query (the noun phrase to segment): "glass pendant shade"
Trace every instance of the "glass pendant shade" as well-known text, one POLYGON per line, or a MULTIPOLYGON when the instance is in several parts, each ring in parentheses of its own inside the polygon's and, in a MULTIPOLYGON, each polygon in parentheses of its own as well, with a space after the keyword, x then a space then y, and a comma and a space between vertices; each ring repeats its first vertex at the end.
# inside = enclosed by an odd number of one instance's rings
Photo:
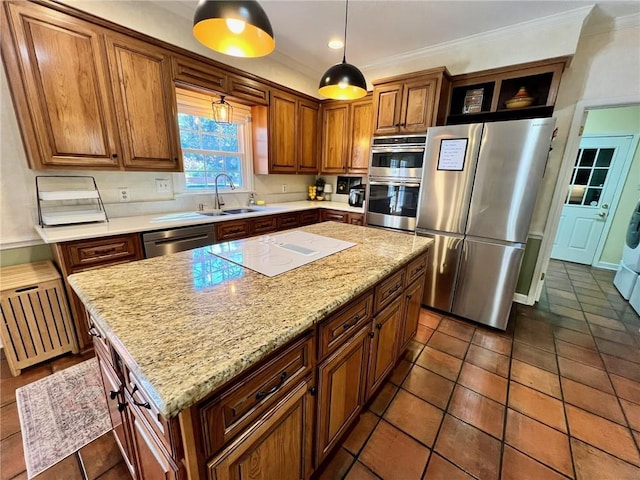
POLYGON ((274 34, 269 20, 264 10, 257 1, 246 1, 200 0, 194 14, 193 34, 197 40, 207 47, 224 54, 240 57, 260 57, 271 53, 275 47, 274 34))
POLYGON ((366 81, 363 75, 357 67, 344 61, 331 67, 330 67, 321 78, 319 86, 319 93, 324 96, 332 99, 343 100, 357 99, 364 97, 367 93, 366 81))
POLYGON ((224 100, 225 96, 221 96, 220 100, 212 103, 213 120, 218 123, 232 123, 233 117, 233 107, 229 103, 224 100))

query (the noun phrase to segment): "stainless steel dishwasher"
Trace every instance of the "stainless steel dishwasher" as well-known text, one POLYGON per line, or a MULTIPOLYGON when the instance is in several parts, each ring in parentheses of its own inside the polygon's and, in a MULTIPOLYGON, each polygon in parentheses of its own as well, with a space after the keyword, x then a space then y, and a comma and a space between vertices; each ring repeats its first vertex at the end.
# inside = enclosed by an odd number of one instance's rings
POLYGON ((144 245, 145 258, 149 258, 201 247, 215 243, 215 230, 212 224, 194 226, 170 229, 145 233, 143 233, 142 237, 144 245))

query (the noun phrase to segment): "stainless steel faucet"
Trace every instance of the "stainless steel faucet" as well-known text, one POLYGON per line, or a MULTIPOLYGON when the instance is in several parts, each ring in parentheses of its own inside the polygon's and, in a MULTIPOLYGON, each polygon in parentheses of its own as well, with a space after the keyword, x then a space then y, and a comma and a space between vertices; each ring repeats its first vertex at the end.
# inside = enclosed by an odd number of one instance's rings
POLYGON ((218 180, 220 176, 228 178, 231 190, 235 190, 235 186, 232 180, 226 173, 221 173, 216 176, 214 180, 215 186, 214 209, 217 210, 224 206, 225 204, 219 195, 218 190, 218 180))

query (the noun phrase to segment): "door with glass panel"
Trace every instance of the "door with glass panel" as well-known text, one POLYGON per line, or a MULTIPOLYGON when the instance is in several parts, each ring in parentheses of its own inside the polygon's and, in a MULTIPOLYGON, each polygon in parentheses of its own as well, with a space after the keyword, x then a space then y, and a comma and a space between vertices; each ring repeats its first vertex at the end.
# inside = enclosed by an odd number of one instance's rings
POLYGON ((556 259, 589 265, 593 263, 595 254, 603 232, 619 183, 631 142, 632 136, 585 137, 581 141, 568 188, 551 257, 556 259))

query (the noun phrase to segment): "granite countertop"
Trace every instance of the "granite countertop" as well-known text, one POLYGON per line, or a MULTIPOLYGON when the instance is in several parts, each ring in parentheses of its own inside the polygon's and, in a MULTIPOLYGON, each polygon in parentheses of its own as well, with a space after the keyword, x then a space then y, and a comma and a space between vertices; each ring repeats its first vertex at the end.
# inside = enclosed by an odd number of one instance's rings
POLYGON ((131 367, 161 412, 168 418, 173 417, 279 347, 303 333, 328 314, 371 287, 384 277, 428 248, 432 240, 410 234, 332 222, 327 222, 299 228, 303 231, 357 243, 355 246, 272 278, 267 277, 210 254, 207 247, 71 275, 68 281, 116 349, 129 355, 135 362, 131 367))
POLYGON ((345 203, 324 201, 299 201, 274 204, 264 206, 250 206, 256 211, 242 214, 208 216, 194 211, 184 212, 156 213, 158 214, 113 218, 106 222, 77 224, 73 225, 42 227, 36 224, 35 229, 40 236, 47 244, 130 233, 145 232, 186 226, 210 224, 218 222, 234 220, 320 208, 340 210, 355 213, 364 213, 364 207, 352 207, 345 203))

